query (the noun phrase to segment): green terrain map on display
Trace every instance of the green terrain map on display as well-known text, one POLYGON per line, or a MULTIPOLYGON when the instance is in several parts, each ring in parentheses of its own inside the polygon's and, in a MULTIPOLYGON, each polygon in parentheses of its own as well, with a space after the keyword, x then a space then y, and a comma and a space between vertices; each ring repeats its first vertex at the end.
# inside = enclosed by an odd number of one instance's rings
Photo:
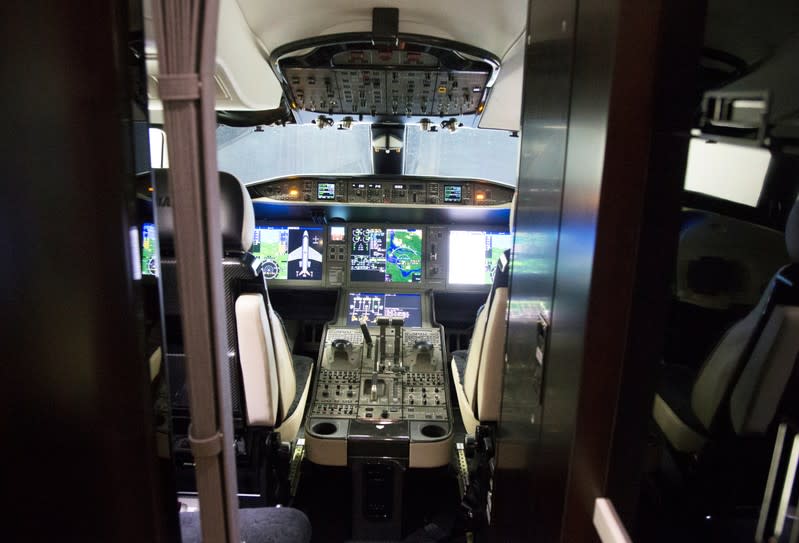
POLYGON ((401 230, 387 229, 386 270, 386 282, 420 282, 422 273, 422 230, 401 230))

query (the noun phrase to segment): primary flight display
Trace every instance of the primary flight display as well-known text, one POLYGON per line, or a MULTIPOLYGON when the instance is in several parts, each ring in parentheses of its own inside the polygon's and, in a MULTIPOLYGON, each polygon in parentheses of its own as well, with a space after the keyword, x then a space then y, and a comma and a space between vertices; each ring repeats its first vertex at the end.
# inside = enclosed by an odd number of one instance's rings
POLYGON ((322 280, 324 245, 323 231, 321 227, 276 226, 256 227, 251 252, 257 258, 262 260, 262 271, 266 279, 299 280, 322 280))
POLYGON ((351 228, 350 281, 407 283, 420 282, 422 277, 423 234, 422 229, 363 228, 351 228))
MULTIPOLYGON (((259 261, 264 278, 271 281, 298 281, 311 286, 339 286, 343 284, 377 283, 418 288, 440 288, 445 277, 447 287, 491 285, 497 261, 504 251, 512 247, 512 236, 507 232, 483 230, 436 229, 424 234, 425 227, 391 228, 387 226, 350 225, 270 225, 261 223, 255 227, 251 253, 259 261), (444 256, 440 266, 436 255, 444 256), (433 271, 426 275, 424 269, 433 271)), ((141 267, 144 274, 157 275, 159 270, 157 229, 154 224, 148 222, 141 226, 141 267)))

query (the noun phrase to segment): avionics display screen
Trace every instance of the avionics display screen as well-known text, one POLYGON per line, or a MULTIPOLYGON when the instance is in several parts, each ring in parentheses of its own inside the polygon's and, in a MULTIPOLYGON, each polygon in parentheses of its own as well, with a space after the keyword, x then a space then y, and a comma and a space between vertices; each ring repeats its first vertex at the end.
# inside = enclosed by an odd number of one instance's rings
POLYGON ((318 183, 317 188, 317 198, 320 200, 335 200, 335 191, 336 187, 335 183, 318 183))
POLYGON ((330 226, 330 242, 344 242, 346 234, 345 232, 346 228, 343 226, 330 226))
POLYGON ((256 227, 251 252, 257 258, 262 260, 262 271, 266 279, 287 280, 321 280, 322 276, 324 248, 323 227, 287 226, 268 226, 266 227, 256 227))
POLYGON ((142 274, 149 275, 158 276, 158 239, 156 227, 153 223, 144 223, 142 226, 142 239, 141 264, 142 274))
POLYGON ((444 202, 449 203, 460 203, 462 199, 462 185, 444 185, 444 202))
POLYGON ((422 264, 423 242, 421 229, 409 229, 351 228, 351 239, 350 281, 360 281, 405 283, 420 282, 422 278, 422 264))
POLYGON ((448 283, 453 284, 483 285, 492 283, 494 270, 501 254, 512 246, 512 238, 509 233, 478 231, 458 231, 452 230, 450 234, 449 243, 449 266, 448 283))
POLYGON ((362 317, 366 318, 368 324, 375 325, 377 317, 401 318, 405 321, 404 325, 410 327, 420 327, 422 322, 421 294, 393 293, 349 293, 348 300, 348 325, 355 326, 359 324, 362 317))

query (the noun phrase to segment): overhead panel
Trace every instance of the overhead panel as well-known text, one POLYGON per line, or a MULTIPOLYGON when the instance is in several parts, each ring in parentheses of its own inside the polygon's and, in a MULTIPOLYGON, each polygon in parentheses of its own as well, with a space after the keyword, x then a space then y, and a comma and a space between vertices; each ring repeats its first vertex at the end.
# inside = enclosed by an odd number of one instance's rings
POLYGON ((422 122, 426 118, 432 125, 443 121, 446 126, 453 117, 457 125, 474 126, 485 105, 491 87, 499 71, 499 62, 491 53, 462 45, 429 38, 400 36, 394 45, 374 45, 368 34, 327 38, 323 40, 305 40, 279 49, 274 55, 276 70, 299 122, 366 121, 422 122))

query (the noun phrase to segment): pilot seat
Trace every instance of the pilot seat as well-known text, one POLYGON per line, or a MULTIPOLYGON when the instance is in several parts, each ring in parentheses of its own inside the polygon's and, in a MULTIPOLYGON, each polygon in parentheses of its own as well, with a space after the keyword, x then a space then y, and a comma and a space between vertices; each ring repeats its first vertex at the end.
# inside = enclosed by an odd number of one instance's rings
MULTIPOLYGON (((312 374, 313 362, 310 358, 292 354, 282 322, 270 304, 267 287, 258 262, 249 251, 253 243, 254 221, 253 203, 245 187, 232 175, 220 172, 220 195, 224 292, 228 348, 228 364, 234 425, 239 493, 257 496, 255 503, 281 503, 287 489, 288 463, 291 442, 295 440, 303 416, 312 374)), ((156 212, 160 247, 163 306, 166 335, 166 354, 173 416, 174 454, 178 467, 178 490, 194 491, 192 456, 187 437, 190 420, 181 327, 172 213, 169 206, 167 170, 155 170, 155 190, 159 205, 156 212)))

